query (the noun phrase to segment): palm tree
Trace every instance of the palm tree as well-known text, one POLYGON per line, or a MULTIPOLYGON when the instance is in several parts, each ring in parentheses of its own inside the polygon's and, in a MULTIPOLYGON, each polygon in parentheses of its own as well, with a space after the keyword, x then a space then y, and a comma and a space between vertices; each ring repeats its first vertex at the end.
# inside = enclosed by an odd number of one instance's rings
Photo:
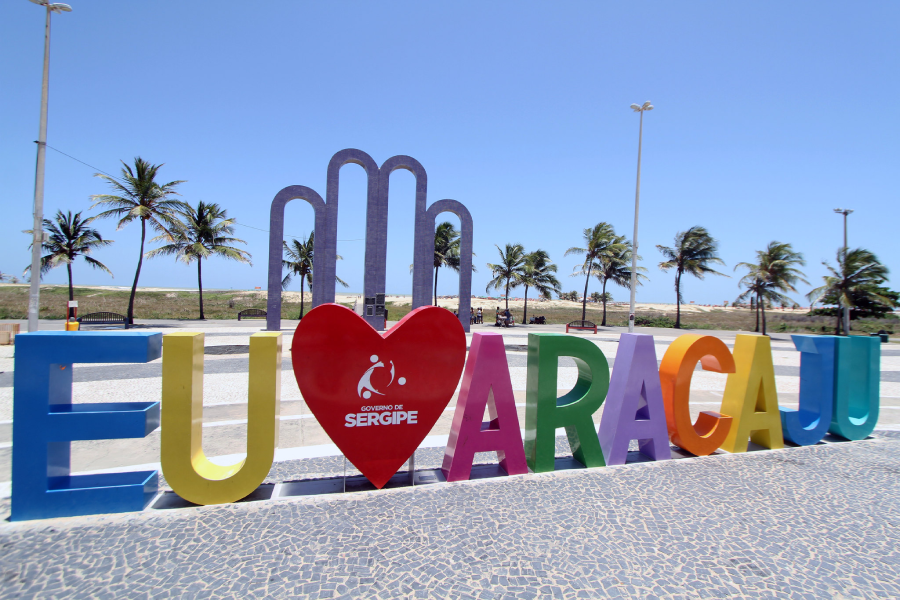
POLYGON ((551 262, 548 253, 539 249, 526 255, 521 281, 525 288, 524 297, 524 306, 522 324, 527 324, 527 296, 529 287, 533 287, 542 297, 547 299, 552 298, 551 293, 560 293, 560 283, 555 276, 558 267, 551 262))
POLYGON ((141 225, 141 240, 139 258, 129 300, 126 319, 129 324, 133 324, 134 301, 143 259, 147 225, 164 236, 169 241, 174 241, 173 231, 179 229, 180 223, 176 213, 188 211, 190 207, 182 201, 172 198, 177 195, 176 188, 184 180, 178 180, 163 184, 154 181, 158 172, 163 165, 154 165, 137 156, 134 160, 134 169, 122 161, 121 180, 101 173, 94 174, 97 177, 106 180, 117 194, 90 196, 94 203, 91 208, 98 206, 111 207, 92 218, 118 218, 117 230, 139 218, 141 225))
POLYGON ((798 282, 809 283, 797 266, 805 266, 805 261, 801 253, 793 251, 791 244, 774 241, 769 243, 765 250, 757 251, 757 264, 743 262, 736 265, 735 270, 741 267, 748 269, 748 273, 740 280, 739 285, 748 288, 735 301, 740 302, 751 296, 756 297, 757 315, 756 331, 759 331, 759 315, 762 314, 762 334, 766 336, 765 302, 778 303, 784 306, 794 302, 785 293, 798 293, 794 285, 798 282))
MULTIPOLYGON (((89 256, 94 249, 110 245, 114 240, 104 240, 99 232, 95 229, 88 227, 93 218, 81 219, 81 211, 74 214, 68 210, 66 214, 58 210, 53 220, 43 218, 43 226, 47 236, 47 241, 42 243, 42 249, 49 253, 41 257, 41 277, 55 267, 65 264, 68 272, 69 300, 74 300, 72 264, 77 257, 81 256, 92 267, 106 272, 113 276, 112 272, 102 263, 89 256)), ((25 274, 31 269, 30 265, 24 269, 25 274)), ((33 236, 33 231, 28 230, 27 233, 33 236)))
MULTIPOLYGON (((443 222, 436 227, 434 249, 434 306, 437 306, 437 292, 438 272, 441 267, 448 267, 459 273, 460 267, 460 234, 451 222, 443 222)), ((478 272, 473 263, 471 271, 478 272)))
POLYGON ((711 274, 727 276, 712 269, 709 264, 725 264, 718 255, 718 241, 712 238, 705 228, 700 226, 695 226, 676 234, 674 246, 670 248, 660 245, 655 246, 668 260, 659 263, 659 268, 665 272, 672 268, 676 270, 675 286, 677 307, 675 328, 680 328, 680 306, 683 300, 681 292, 681 279, 684 272, 702 280, 706 274, 711 274))
POLYGON ((186 264, 197 261, 200 320, 205 319, 203 303, 202 268, 202 260, 212 256, 216 256, 249 264, 251 256, 248 252, 235 248, 230 244, 239 243, 247 244, 244 240, 228 236, 234 233, 234 219, 227 217, 227 211, 215 203, 207 203, 200 201, 195 209, 189 206, 184 211, 177 211, 182 220, 181 225, 169 234, 165 233, 152 239, 151 242, 166 241, 171 242, 147 253, 147 258, 163 255, 172 255, 186 264))
POLYGON ((492 289, 500 290, 505 288, 506 308, 508 310, 509 290, 523 283, 526 256, 523 246, 519 244, 506 244, 503 251, 495 244, 501 259, 499 264, 487 263, 488 268, 492 271, 493 279, 486 285, 486 294, 492 289))
MULTIPOLYGON (((291 243, 283 242, 283 247, 288 260, 282 260, 282 267, 288 270, 288 274, 282 279, 282 289, 286 289, 295 275, 300 277, 301 285, 301 311, 298 318, 302 319, 304 312, 304 288, 307 283, 312 288, 314 259, 314 232, 305 240, 292 239, 291 243)), ((346 288, 348 284, 336 276, 336 282, 346 288)), ((342 260, 342 256, 336 254, 336 260, 342 260)))
MULTIPOLYGON (((735 304, 750 299, 750 309, 755 312, 756 321, 754 332, 760 332, 760 305, 759 300, 764 293, 765 285, 764 279, 759 269, 758 265, 752 265, 748 273, 739 281, 739 287, 746 287, 745 291, 736 298, 735 304)), ((741 263, 734 268, 740 266, 745 265, 745 263, 741 263)))
MULTIPOLYGON (((863 298, 870 302, 884 306, 894 306, 894 300, 880 293, 879 286, 887 280, 889 269, 879 261, 876 255, 869 251, 861 248, 848 250, 841 248, 837 255, 837 270, 826 262, 822 263, 831 274, 822 277, 825 285, 812 290, 806 297, 813 303, 818 302, 827 296, 836 298, 839 308, 844 305, 852 307, 863 298)), ((838 309, 835 336, 840 334, 842 319, 842 311, 838 309)), ((844 335, 849 335, 849 331, 844 331, 844 335)))
MULTIPOLYGON (((622 287, 630 288, 631 279, 632 245, 624 236, 615 236, 615 240, 609 247, 607 251, 599 256, 593 267, 594 275, 602 284, 602 293, 599 300, 603 302, 603 313, 601 325, 606 327, 607 321, 607 303, 611 296, 606 290, 607 283, 611 282, 622 287)), ((647 278, 643 273, 647 271, 644 267, 637 267, 636 285, 642 285, 641 280, 647 278)), ((640 255, 636 259, 641 260, 640 255)))
POLYGON ((565 257, 571 254, 584 255, 584 260, 582 265, 575 267, 573 276, 585 275, 585 287, 582 302, 583 306, 582 315, 582 322, 586 318, 586 304, 588 297, 588 284, 597 259, 605 254, 618 251, 614 247, 619 243, 618 238, 615 234, 613 226, 605 222, 600 222, 592 228, 583 229, 584 247, 571 247, 565 253, 565 257))

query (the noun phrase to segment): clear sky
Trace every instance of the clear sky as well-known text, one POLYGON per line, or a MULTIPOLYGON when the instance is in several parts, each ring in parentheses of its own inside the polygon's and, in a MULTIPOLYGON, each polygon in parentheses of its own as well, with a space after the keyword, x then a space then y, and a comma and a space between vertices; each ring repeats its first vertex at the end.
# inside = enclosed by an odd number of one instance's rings
MULTIPOLYGON (((216 2, 70 0, 75 12, 53 16, 48 144, 111 174, 136 156, 162 164, 161 180, 184 179, 183 200, 218 202, 240 223, 237 233, 253 256, 253 267, 214 259, 204 265, 205 287, 245 289, 266 285, 267 245, 267 230, 270 200, 285 186, 302 183, 325 195, 326 164, 334 153, 349 146, 368 152, 379 164, 392 155, 411 154, 428 170, 428 202, 449 197, 463 202, 474 216, 476 267, 472 292, 482 295, 499 246, 511 241, 546 250, 559 266, 565 290, 583 290, 583 279, 567 277, 579 259, 562 256, 568 247, 581 244, 581 230, 603 220, 632 237, 638 120, 628 105, 651 100, 657 108, 645 116, 639 249, 652 280, 639 290, 638 301, 674 302, 674 275, 659 272, 657 244, 671 245, 675 232, 702 224, 718 239, 728 278, 685 279, 685 300, 718 304, 739 294, 733 267, 773 240, 789 242, 808 259, 807 275, 816 286, 842 242, 842 224, 833 207, 855 208, 850 220, 850 245, 871 248, 897 275, 900 263, 896 234, 900 78, 900 3, 894 2, 362 2, 216 2)), ((3 0, 0 14, 0 270, 18 275, 30 260, 24 229, 30 229, 43 50, 43 9, 25 0, 3 0)), ((362 291, 366 180, 362 169, 350 164, 341 171, 338 274, 357 292, 362 291)), ((401 170, 391 180, 387 292, 411 294, 414 177, 401 170)), ((91 195, 108 191, 93 169, 49 149, 44 212, 89 210, 91 195)), ((116 231, 114 220, 97 225, 116 244, 94 255, 114 270, 115 280, 79 261, 74 267, 77 284, 131 285, 138 254, 139 225, 116 231)), ((196 269, 159 257, 144 263, 141 285, 195 287, 196 269)), ((312 230, 312 209, 298 201, 289 205, 285 233, 304 237, 312 230)), ((438 293, 456 293, 457 276, 442 269, 438 293)), ((63 284, 66 270, 56 269, 44 281, 63 284)), ((615 300, 628 300, 626 289, 612 288, 615 300)))

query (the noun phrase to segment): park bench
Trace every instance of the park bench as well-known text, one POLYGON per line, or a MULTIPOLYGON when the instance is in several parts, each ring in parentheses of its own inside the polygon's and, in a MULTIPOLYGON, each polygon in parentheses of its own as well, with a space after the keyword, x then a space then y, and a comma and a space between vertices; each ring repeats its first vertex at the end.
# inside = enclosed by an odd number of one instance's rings
POLYGON ((108 312, 97 312, 84 315, 78 318, 77 321, 80 325, 124 325, 127 329, 127 321, 125 316, 116 313, 108 312))
POLYGON ((243 319, 252 318, 267 318, 267 312, 263 310, 257 309, 246 309, 239 312, 237 316, 237 320, 240 321, 243 319))
POLYGON ((589 330, 593 331, 593 333, 597 334, 597 328, 596 324, 590 321, 582 320, 572 321, 566 325, 566 332, 568 333, 570 329, 581 330, 589 330))

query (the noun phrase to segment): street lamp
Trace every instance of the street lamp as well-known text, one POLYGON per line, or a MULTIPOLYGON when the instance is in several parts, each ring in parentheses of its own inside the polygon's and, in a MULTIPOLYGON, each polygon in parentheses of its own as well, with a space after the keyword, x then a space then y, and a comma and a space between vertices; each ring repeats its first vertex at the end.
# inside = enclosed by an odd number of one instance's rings
POLYGON ((51 3, 46 0, 29 0, 34 3, 46 7, 45 39, 39 137, 38 142, 35 188, 33 212, 33 229, 31 275, 29 295, 28 322, 28 331, 38 331, 39 304, 40 265, 43 236, 43 201, 48 99, 49 58, 51 13, 71 12, 72 8, 68 4, 56 3, 51 3))
POLYGON ((630 300, 630 311, 628 323, 628 329, 629 333, 634 333, 635 307, 637 255, 638 247, 638 228, 639 206, 641 163, 642 130, 643 113, 654 109, 649 100, 642 105, 633 104, 629 107, 640 114, 639 140, 635 205, 634 234, 633 239, 630 300))
MULTIPOLYGON (((834 212, 843 215, 844 233, 844 243, 843 247, 844 257, 844 261, 846 262, 848 247, 847 222, 847 217, 854 212, 852 209, 834 208, 834 212)), ((843 327, 845 335, 849 335, 850 327, 850 307, 848 305, 843 307, 843 327)), ((842 267, 842 279, 844 275, 845 264, 842 267)), ((839 304, 843 304, 840 300, 840 295, 838 298, 839 304)), ((846 294, 848 290, 844 290, 846 294)))

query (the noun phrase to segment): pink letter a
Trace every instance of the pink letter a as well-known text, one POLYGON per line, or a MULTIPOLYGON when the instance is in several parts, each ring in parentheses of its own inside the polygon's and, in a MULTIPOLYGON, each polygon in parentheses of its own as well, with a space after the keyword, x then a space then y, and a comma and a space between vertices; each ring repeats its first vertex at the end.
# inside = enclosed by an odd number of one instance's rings
POLYGON ((464 370, 461 388, 443 461, 442 469, 448 481, 459 481, 469 479, 475 452, 496 451, 502 468, 510 475, 524 474, 528 472, 502 335, 490 333, 475 333, 472 340, 470 354, 464 370), (490 420, 487 424, 481 421, 487 404, 490 420))

